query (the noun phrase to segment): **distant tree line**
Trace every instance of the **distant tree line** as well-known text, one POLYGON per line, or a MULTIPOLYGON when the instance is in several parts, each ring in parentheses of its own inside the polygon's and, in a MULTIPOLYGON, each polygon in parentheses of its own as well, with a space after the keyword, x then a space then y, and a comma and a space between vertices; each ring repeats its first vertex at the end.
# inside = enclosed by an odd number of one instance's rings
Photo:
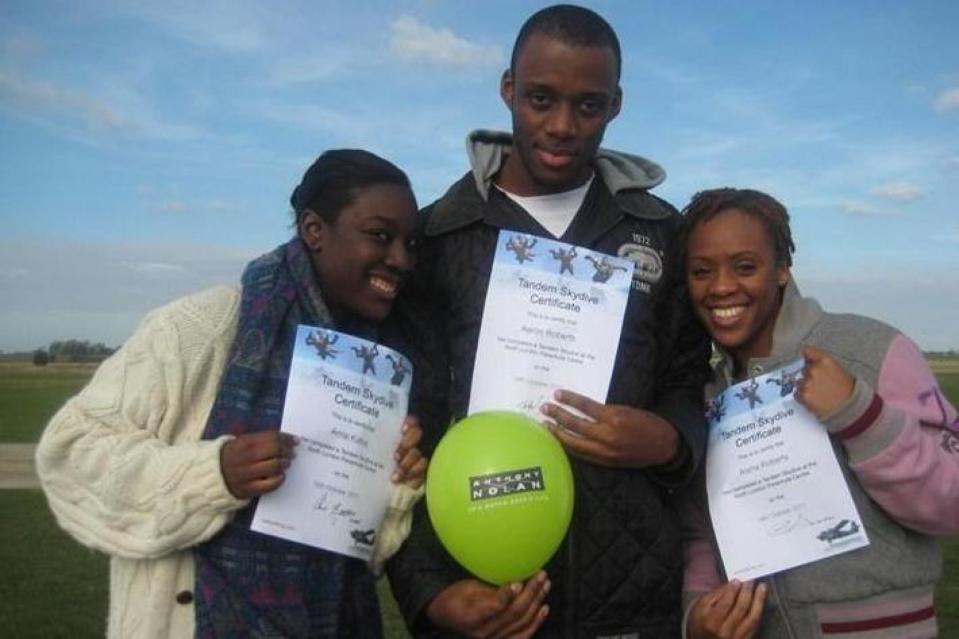
POLYGON ((107 346, 101 342, 93 343, 89 341, 70 339, 71 340, 56 341, 52 342, 47 349, 38 349, 33 352, 32 357, 33 363, 38 366, 43 366, 49 363, 76 363, 97 362, 101 361, 113 353, 116 349, 107 346))
POLYGON ((946 351, 924 351, 924 357, 932 359, 955 359, 959 358, 959 351, 951 349, 946 351))

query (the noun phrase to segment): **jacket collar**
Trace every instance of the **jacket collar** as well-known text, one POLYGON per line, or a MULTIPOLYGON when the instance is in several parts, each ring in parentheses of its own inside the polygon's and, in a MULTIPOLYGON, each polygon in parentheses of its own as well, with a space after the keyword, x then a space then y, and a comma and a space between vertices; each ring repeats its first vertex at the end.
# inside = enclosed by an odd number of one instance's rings
MULTIPOLYGON (((747 376, 751 377, 780 367, 799 357, 804 342, 823 314, 822 308, 815 299, 803 297, 791 275, 783 291, 783 298, 774 329, 770 356, 751 359, 747 364, 747 376)), ((723 381, 725 387, 734 383, 734 361, 731 355, 722 349, 717 348, 720 360, 716 367, 717 374, 723 381)))
MULTIPOLYGON (((435 204, 425 230, 427 236, 439 235, 487 218, 487 204, 494 179, 511 151, 513 138, 509 133, 477 129, 467 137, 467 152, 472 170, 453 185, 435 204)), ((655 199, 647 196, 646 191, 664 181, 666 176, 664 169, 656 163, 641 157, 600 148, 592 163, 598 177, 613 196, 617 205, 626 213, 642 219, 661 219, 671 215, 670 209, 655 199)))

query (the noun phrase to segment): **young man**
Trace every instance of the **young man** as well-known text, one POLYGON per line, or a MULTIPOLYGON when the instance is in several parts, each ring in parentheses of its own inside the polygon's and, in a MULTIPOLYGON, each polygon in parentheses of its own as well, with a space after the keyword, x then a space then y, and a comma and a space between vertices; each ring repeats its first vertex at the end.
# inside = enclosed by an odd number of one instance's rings
POLYGON ((679 633, 682 564, 678 522, 669 495, 671 486, 685 482, 701 458, 705 443, 701 396, 708 352, 707 342, 683 301, 681 279, 665 259, 679 221, 675 209, 646 191, 664 179, 662 168, 646 159, 599 149, 606 128, 621 108, 619 40, 608 24, 591 10, 565 5, 540 10, 525 23, 517 37, 510 68, 502 77, 501 96, 512 114, 512 134, 478 131, 469 136, 472 170, 424 212, 417 270, 395 313, 415 362, 414 412, 420 414, 429 453, 451 421, 465 417, 480 326, 498 230, 508 229, 532 236, 546 236, 637 262, 606 405, 564 391, 557 400, 584 411, 592 421, 578 419, 559 405, 549 403, 543 411, 567 430, 553 429, 572 455, 577 490, 574 517, 567 537, 544 571, 523 583, 494 588, 468 576, 439 545, 422 508, 418 513, 411 538, 388 568, 393 590, 413 632, 448 632, 476 636, 575 636, 660 637, 679 633))

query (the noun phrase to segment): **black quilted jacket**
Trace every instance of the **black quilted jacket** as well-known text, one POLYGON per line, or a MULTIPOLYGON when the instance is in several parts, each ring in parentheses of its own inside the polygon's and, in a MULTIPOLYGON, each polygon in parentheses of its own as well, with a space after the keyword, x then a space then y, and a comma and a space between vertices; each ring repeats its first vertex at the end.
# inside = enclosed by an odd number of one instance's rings
MULTIPOLYGON (((687 480, 703 456, 706 429, 702 417, 702 385, 707 373, 708 342, 691 314, 679 279, 666 258, 680 217, 671 206, 641 189, 622 190, 614 197, 600 179, 595 179, 579 213, 561 240, 614 255, 632 256, 637 266, 607 403, 628 404, 654 411, 678 427, 684 441, 687 464, 668 474, 653 470, 611 469, 573 459, 576 493, 573 521, 563 545, 545 568, 553 584, 547 600, 551 613, 538 636, 573 637, 609 636, 662 637, 679 635, 682 558, 678 519, 671 498, 672 487, 687 480)), ((450 422, 466 415, 474 357, 497 234, 501 227, 535 235, 548 235, 527 213, 494 188, 485 202, 469 173, 422 213, 417 271, 393 312, 392 339, 414 359, 415 373, 411 413, 419 414, 425 431, 425 452, 430 453, 450 422)), ((421 614, 432 597, 449 584, 467 576, 438 544, 421 502, 410 539, 388 565, 388 576, 400 607, 416 635, 440 635, 421 614)))

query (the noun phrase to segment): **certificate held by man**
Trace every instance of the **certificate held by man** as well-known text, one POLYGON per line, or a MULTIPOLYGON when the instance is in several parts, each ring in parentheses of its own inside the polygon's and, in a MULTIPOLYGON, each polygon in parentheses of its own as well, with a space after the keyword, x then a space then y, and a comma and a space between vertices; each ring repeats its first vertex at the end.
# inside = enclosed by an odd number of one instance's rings
POLYGON ((710 427, 706 468, 709 512, 728 579, 750 580, 866 546, 869 542, 824 426, 794 398, 795 386, 802 374, 802 359, 782 369, 733 385, 710 402, 707 415, 710 427))
POLYGON ((401 438, 401 427, 407 412, 412 366, 406 357, 384 346, 332 330, 300 325, 297 332, 280 430, 296 435, 301 440, 281 488, 260 498, 251 526, 256 531, 362 559, 370 557, 376 532, 388 505, 394 451, 401 438))
POLYGON ((502 229, 499 234, 477 347, 468 413, 495 409, 520 411, 538 420, 540 406, 551 399, 554 391, 561 388, 571 390, 601 402, 605 400, 614 364, 634 267, 632 262, 561 242, 502 229))

